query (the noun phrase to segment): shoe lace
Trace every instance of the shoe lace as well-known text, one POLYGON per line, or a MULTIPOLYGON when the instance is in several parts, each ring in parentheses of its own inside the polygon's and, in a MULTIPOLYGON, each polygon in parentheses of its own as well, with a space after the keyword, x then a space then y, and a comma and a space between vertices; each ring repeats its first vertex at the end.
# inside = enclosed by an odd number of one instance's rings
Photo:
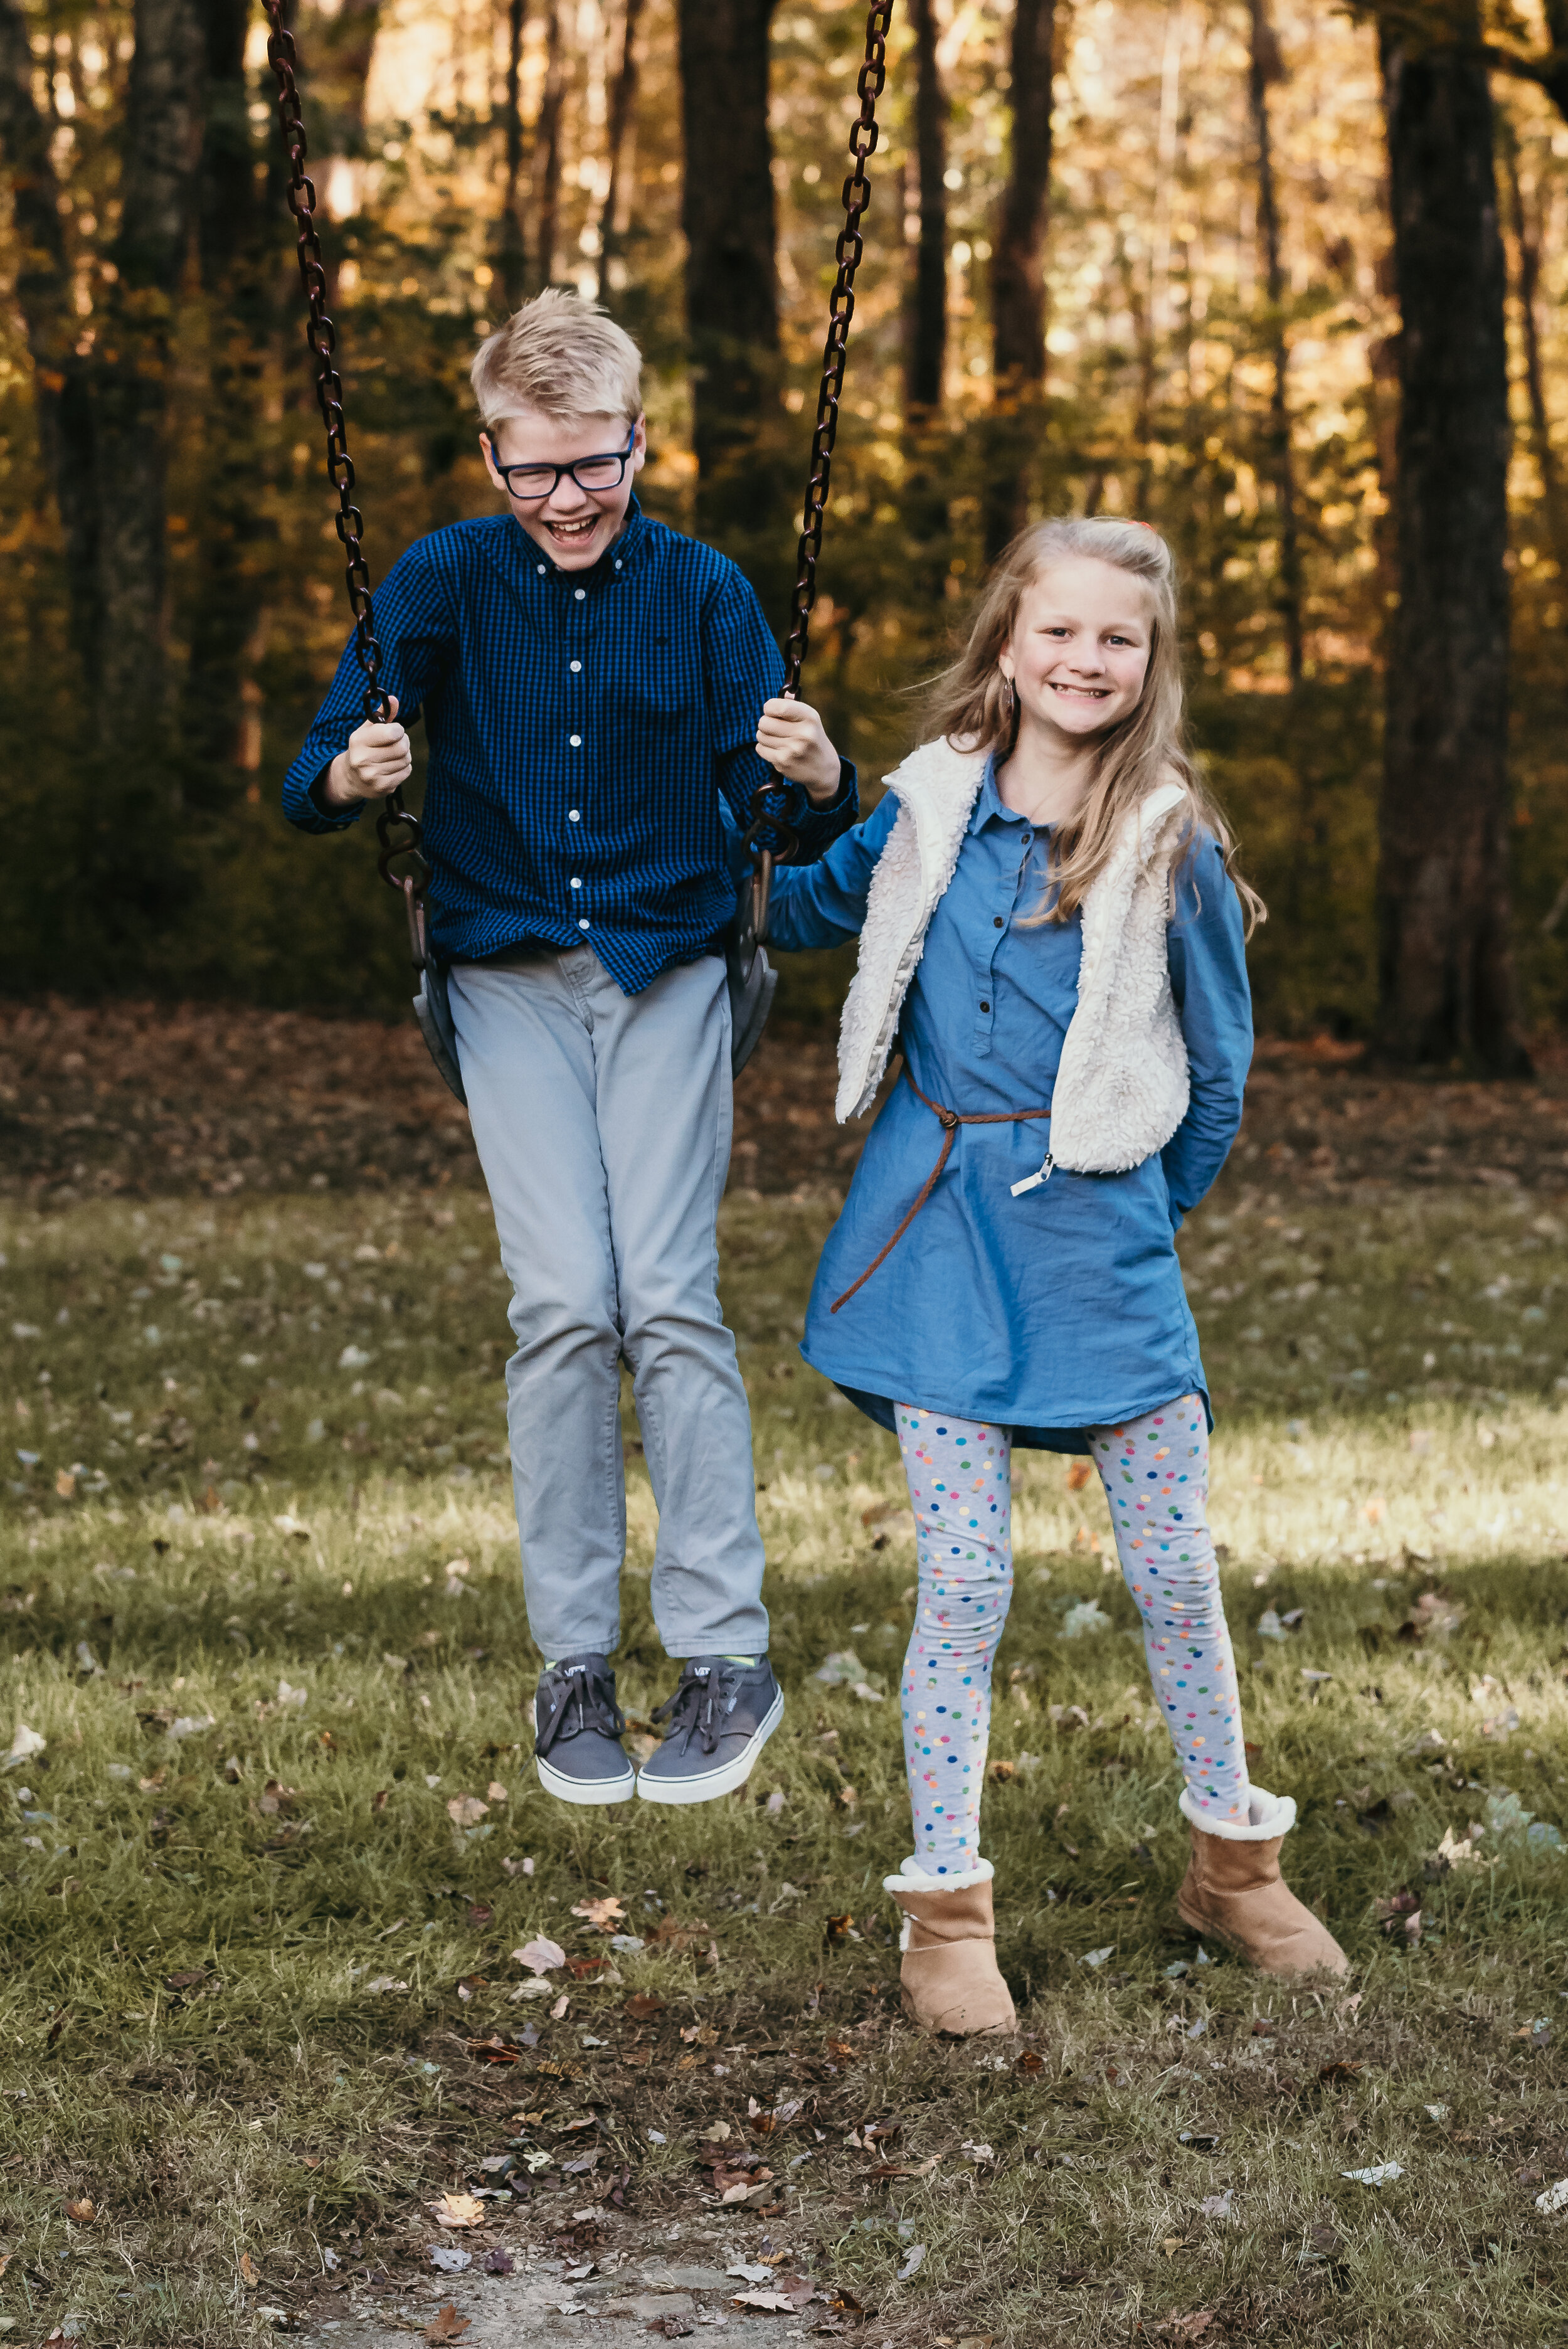
POLYGON ((668 1743, 683 1737, 688 1750, 695 1736, 706 1754, 715 1752, 725 1722, 736 1702, 743 1669, 725 1661, 715 1665, 706 1663, 685 1666, 675 1694, 653 1713, 655 1722, 669 1722, 665 1734, 668 1743))
POLYGON ((624 1733, 626 1723, 614 1698, 613 1682, 604 1672, 588 1663, 571 1663, 554 1668, 542 1678, 539 1688, 548 1708, 544 1721, 536 1730, 536 1753, 547 1755, 560 1737, 593 1729, 617 1739, 624 1733))

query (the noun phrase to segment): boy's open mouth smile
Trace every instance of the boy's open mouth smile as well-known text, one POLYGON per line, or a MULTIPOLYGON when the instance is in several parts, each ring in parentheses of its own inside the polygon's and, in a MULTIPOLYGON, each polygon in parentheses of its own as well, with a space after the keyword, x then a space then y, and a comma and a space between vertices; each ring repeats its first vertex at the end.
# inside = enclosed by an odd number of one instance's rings
POLYGON ((578 543, 590 535, 604 517, 596 512, 586 515, 562 518, 542 517, 546 528, 553 537, 567 544, 578 543))

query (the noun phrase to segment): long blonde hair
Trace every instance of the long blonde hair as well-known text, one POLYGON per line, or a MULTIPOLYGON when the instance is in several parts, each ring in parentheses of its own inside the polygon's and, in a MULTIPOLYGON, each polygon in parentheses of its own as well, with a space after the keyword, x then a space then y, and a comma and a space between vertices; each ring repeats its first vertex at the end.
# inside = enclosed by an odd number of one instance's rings
POLYGON ((1113 853, 1126 818, 1162 781, 1179 778, 1188 792, 1187 847, 1202 833, 1213 837, 1246 912, 1248 932, 1267 916, 1264 902, 1234 868, 1235 843, 1185 745, 1183 693, 1178 641, 1175 566, 1170 545, 1150 525, 1104 516, 1049 520, 1026 529, 1003 552, 983 586, 965 647, 956 661, 933 682, 923 712, 929 732, 1007 758, 1017 738, 1017 698, 997 664, 1012 636, 1023 596, 1040 574, 1060 558, 1093 558, 1125 571, 1142 584, 1150 605, 1150 649, 1143 688, 1134 709, 1099 740, 1088 789, 1078 812, 1059 829, 1052 844, 1047 900, 1026 923, 1064 922, 1072 916, 1113 853))

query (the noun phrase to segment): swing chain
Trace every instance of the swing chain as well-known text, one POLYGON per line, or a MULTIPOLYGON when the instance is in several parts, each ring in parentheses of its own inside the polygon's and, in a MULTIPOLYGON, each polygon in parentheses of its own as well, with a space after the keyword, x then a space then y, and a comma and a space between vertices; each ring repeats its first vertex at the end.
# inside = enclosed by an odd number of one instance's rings
MULTIPOLYGON (((798 553, 798 574, 792 599, 792 623, 785 650, 784 697, 796 698, 807 653, 842 389, 857 271, 865 251, 860 224, 872 198, 866 163, 879 145, 876 103, 885 87, 887 38, 895 0, 872 0, 866 21, 864 52, 857 84, 860 109, 851 128, 848 147, 855 168, 843 185, 844 223, 836 244, 837 274, 832 292, 798 553)), ((797 833, 770 809, 781 788, 776 777, 753 794, 751 823, 744 844, 756 859, 750 893, 749 928, 752 939, 765 938, 772 864, 789 860, 799 843, 797 833)))
MULTIPOLYGON (((379 679, 381 651, 377 638, 369 572, 361 543, 363 518, 353 500, 355 470, 348 448, 341 378, 335 364, 335 327, 325 308, 326 275, 315 222, 315 190, 306 172, 307 145, 294 70, 297 61, 293 36, 283 20, 286 0, 262 0, 269 28, 267 53, 276 81, 279 117, 290 166, 288 205, 297 222, 297 255, 308 311, 305 337, 315 365, 315 391, 327 438, 327 474, 339 497, 335 529, 346 555, 346 582, 354 621, 356 655, 365 680, 364 712, 369 721, 390 722, 390 700, 379 679)), ((377 812, 378 872, 383 881, 405 896, 413 962, 421 969, 426 960, 423 889, 429 869, 420 851, 421 828, 418 819, 404 806, 400 788, 387 796, 377 812), (411 872, 401 875, 391 869, 395 860, 407 856, 411 872)))

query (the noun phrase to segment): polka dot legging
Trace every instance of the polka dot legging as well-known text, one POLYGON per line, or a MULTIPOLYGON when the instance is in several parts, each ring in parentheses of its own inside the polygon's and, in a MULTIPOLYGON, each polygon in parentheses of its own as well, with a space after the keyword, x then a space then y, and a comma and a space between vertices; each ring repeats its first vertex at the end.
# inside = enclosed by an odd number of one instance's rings
MULTIPOLYGON (((1012 1595, 1009 1438, 1004 1429, 900 1403, 894 1414, 917 1528, 918 1607, 902 1682, 904 1748, 914 1827, 914 1857, 930 1874, 965 1874, 979 1860, 979 1811, 988 1742, 992 1665, 1012 1595)), ((1150 1671, 1189 1790, 1202 1811, 1224 1819, 1246 1816, 1248 1791, 1237 1680, 1206 1516, 1208 1454, 1206 1418, 1201 1398, 1191 1394, 1138 1420, 1085 1431, 1107 1495, 1119 1564, 1140 1616, 1150 1671)))

